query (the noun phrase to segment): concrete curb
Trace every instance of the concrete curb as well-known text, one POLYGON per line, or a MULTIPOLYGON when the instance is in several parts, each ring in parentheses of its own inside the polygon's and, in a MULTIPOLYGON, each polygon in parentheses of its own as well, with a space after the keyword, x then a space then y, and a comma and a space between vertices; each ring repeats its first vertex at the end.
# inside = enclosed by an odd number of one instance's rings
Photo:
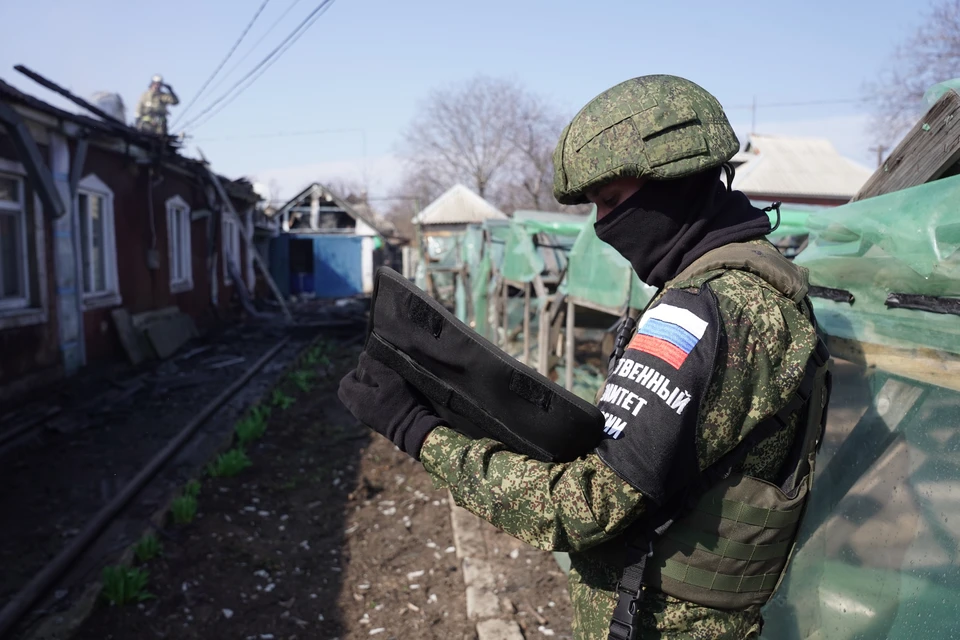
POLYGON ((477 640, 524 640, 524 636, 517 622, 503 615, 500 600, 495 591, 495 582, 493 568, 489 558, 482 527, 490 525, 468 511, 456 505, 452 495, 448 493, 448 498, 451 508, 451 520, 457 557, 460 561, 464 578, 468 619, 476 621, 477 640))

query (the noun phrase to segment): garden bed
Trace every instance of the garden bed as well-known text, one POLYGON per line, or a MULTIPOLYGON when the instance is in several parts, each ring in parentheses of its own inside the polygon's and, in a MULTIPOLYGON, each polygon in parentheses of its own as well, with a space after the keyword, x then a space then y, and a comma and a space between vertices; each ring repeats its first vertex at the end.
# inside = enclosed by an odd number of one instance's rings
MULTIPOLYGON (((245 448, 251 464, 233 477, 203 477, 198 487, 196 516, 188 523, 169 522, 154 535, 162 547, 161 555, 132 565, 147 574, 141 601, 109 606, 105 597, 74 637, 101 640, 112 638, 233 638, 262 640, 304 638, 476 638, 476 621, 467 620, 463 574, 455 551, 447 492, 435 489, 422 467, 385 440, 359 425, 335 397, 340 377, 356 362, 359 347, 313 359, 308 375, 287 374, 280 388, 266 399, 271 411, 264 436, 245 448)), ((506 616, 518 621, 528 637, 569 637, 570 608, 563 577, 549 553, 537 551, 491 528, 485 535, 495 566, 496 587, 506 616)))

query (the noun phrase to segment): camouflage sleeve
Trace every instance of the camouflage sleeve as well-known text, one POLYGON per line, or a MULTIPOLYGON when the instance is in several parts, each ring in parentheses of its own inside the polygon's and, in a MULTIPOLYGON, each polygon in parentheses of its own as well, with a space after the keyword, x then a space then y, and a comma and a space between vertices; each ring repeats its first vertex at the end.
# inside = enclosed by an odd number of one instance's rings
POLYGON ((445 427, 438 427, 428 436, 420 453, 423 465, 439 484, 450 489, 456 503, 511 535, 541 549, 559 551, 580 551, 619 535, 645 509, 642 495, 622 480, 594 454, 566 463, 545 463, 507 450, 504 445, 491 439, 473 440, 445 427))

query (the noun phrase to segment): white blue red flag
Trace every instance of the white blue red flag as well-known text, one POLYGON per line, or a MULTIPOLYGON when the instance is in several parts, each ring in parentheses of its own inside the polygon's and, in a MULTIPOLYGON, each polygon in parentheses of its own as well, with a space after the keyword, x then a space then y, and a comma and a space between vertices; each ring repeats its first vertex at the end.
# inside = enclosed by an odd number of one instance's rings
POLYGON ((708 325, 708 323, 689 310, 668 304, 660 304, 652 309, 641 318, 636 333, 627 348, 650 354, 669 364, 675 369, 680 369, 689 354, 703 337, 708 325))

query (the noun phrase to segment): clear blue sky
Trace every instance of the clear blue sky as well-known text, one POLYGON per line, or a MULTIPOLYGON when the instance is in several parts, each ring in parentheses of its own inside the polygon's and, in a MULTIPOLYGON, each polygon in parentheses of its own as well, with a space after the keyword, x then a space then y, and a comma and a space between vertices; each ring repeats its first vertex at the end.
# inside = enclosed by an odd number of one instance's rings
MULTIPOLYGON (((396 173, 389 160, 401 132, 430 90, 482 73, 515 79, 571 115, 599 92, 627 78, 648 73, 672 73, 693 79, 717 95, 742 134, 749 133, 750 109, 738 108, 758 99, 757 132, 825 135, 847 156, 870 165, 864 107, 861 103, 766 109, 763 104, 860 98, 862 83, 874 80, 895 46, 919 24, 929 3, 897 0, 816 0, 777 2, 752 0, 665 2, 641 0, 486 0, 480 3, 451 0, 337 0, 312 28, 244 94, 192 134, 220 173, 279 178, 287 196, 313 173, 332 174, 358 165, 365 149, 370 170, 396 173), (300 137, 252 138, 242 136, 304 130, 363 130, 300 137)), ((184 108, 231 46, 263 0, 167 0, 158 3, 120 0, 0 0, 0 19, 5 31, 0 49, 0 79, 61 106, 54 96, 11 68, 20 62, 86 97, 98 89, 119 92, 127 104, 128 118, 152 74, 160 72, 179 94, 184 108)), ((221 87, 205 95, 191 111, 195 114, 270 51, 320 0, 298 0, 292 10, 221 87)), ((224 70, 228 70, 295 0, 271 0, 224 70)), ((374 176, 372 190, 387 189, 390 176, 374 176)))

